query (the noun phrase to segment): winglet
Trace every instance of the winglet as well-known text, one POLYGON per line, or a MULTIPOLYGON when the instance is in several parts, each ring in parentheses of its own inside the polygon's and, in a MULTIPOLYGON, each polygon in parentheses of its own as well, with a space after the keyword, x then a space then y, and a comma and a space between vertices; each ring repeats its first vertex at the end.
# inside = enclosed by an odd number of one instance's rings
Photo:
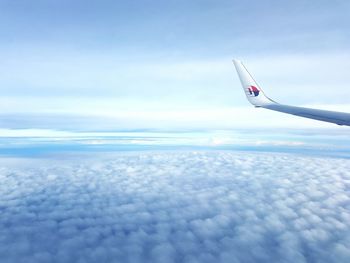
POLYGON ((258 85, 251 75, 244 66, 241 61, 234 59, 233 62, 234 64, 242 85, 244 91, 249 102, 255 106, 258 107, 274 104, 275 102, 267 97, 262 90, 258 85))

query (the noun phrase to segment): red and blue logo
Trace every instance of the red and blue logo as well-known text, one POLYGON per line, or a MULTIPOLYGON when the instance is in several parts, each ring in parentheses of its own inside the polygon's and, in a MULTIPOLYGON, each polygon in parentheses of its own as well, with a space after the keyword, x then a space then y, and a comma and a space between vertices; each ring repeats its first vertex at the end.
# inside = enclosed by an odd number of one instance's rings
POLYGON ((248 93, 249 96, 256 97, 259 95, 260 91, 257 87, 253 86, 249 86, 247 89, 248 93))

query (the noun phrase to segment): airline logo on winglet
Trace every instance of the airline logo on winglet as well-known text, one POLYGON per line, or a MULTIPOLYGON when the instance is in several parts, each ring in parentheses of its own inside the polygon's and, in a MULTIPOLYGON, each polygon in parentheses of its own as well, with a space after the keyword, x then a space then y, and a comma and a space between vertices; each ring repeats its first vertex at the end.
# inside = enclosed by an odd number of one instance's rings
POLYGON ((259 95, 260 91, 257 87, 253 86, 248 86, 247 89, 247 95, 253 97, 257 97, 259 95))

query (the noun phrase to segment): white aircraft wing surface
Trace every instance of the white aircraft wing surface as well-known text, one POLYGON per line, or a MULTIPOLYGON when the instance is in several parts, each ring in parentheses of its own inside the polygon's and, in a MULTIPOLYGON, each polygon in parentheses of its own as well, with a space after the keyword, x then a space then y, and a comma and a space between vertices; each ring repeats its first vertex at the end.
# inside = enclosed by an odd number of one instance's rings
POLYGON ((303 117, 336 124, 341 125, 345 125, 350 126, 350 113, 332 111, 316 109, 286 105, 278 103, 267 97, 263 91, 258 85, 242 63, 242 62, 237 60, 233 60, 236 69, 242 85, 244 91, 249 102, 255 106, 281 112, 303 117))

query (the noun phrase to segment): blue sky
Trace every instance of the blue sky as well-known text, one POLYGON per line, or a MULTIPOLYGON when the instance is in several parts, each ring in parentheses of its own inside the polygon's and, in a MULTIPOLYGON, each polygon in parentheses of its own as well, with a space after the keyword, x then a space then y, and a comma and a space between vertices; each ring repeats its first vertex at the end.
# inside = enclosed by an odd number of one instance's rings
MULTIPOLYGON (((267 113, 250 108, 243 95, 231 61, 233 57, 242 59, 268 94, 278 101, 348 111, 350 54, 348 46, 349 38, 348 30, 350 5, 347 1, 144 1, 0 1, 0 54, 2 61, 0 68, 0 98, 1 122, 3 128, 38 128, 37 122, 41 124, 39 128, 52 128, 50 120, 58 120, 54 128, 60 129, 60 122, 69 122, 77 127, 77 116, 93 120, 103 118, 119 125, 106 125, 106 129, 153 128, 189 127, 189 123, 195 123, 189 128, 228 128, 246 126, 263 126, 268 122, 290 127, 299 122, 291 116, 285 123, 286 116, 276 113, 267 113)), ((334 127, 329 124, 321 124, 314 121, 300 120, 301 126, 334 127)), ((101 127, 91 122, 92 129, 101 127)))

